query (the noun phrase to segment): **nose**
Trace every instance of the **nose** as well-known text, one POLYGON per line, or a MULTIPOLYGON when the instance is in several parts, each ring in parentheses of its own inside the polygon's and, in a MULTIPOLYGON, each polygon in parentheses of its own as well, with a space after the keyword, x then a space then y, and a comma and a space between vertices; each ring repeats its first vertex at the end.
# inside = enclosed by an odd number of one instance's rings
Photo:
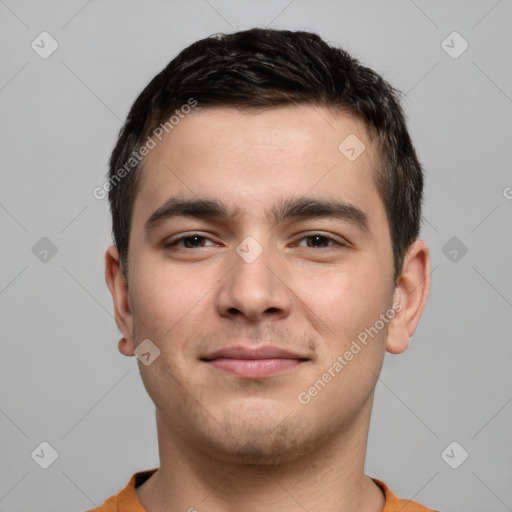
POLYGON ((217 311, 222 317, 233 318, 239 317, 254 322, 284 318, 290 313, 292 291, 286 283, 285 272, 283 272, 283 262, 271 254, 271 249, 264 248, 256 259, 245 257, 244 253, 233 251, 231 262, 231 268, 219 285, 216 300, 217 311))

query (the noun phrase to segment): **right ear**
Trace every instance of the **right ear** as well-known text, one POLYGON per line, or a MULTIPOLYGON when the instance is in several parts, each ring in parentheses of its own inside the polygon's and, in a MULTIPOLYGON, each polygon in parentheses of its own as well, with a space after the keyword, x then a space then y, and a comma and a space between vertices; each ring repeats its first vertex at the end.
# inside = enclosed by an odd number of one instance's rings
POLYGON ((118 250, 114 245, 107 249, 105 256, 105 279, 113 299, 114 305, 116 323, 123 336, 118 346, 120 352, 127 356, 134 356, 135 346, 133 336, 133 319, 130 307, 128 295, 128 285, 124 276, 118 250))
POLYGON ((417 240, 411 244, 406 253, 400 278, 396 288, 394 298, 396 303, 400 305, 389 325, 386 349, 389 353, 396 354, 402 353, 408 348, 410 340, 417 326, 428 296, 430 285, 430 263, 429 248, 423 240, 417 240))

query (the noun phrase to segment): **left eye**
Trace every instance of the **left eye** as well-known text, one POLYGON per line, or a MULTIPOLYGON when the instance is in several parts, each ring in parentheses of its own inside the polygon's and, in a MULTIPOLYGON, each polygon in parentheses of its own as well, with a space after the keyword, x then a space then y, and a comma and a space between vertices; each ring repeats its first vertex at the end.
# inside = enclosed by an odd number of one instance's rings
POLYGON ((310 245, 307 241, 307 247, 311 248, 315 248, 315 249, 328 247, 330 242, 333 242, 329 246, 336 245, 340 245, 338 246, 344 245, 330 237, 325 236, 320 234, 313 234, 304 237, 300 239, 301 241, 306 240, 311 240, 312 242, 310 245))

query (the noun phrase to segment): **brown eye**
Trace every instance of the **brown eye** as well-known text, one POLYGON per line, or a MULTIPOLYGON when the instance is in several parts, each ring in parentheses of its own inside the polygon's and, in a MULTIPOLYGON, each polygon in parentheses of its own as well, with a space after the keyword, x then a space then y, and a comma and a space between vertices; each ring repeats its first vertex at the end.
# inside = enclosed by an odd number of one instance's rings
POLYGON ((207 237, 197 234, 191 234, 189 235, 180 237, 172 241, 165 244, 163 248, 168 248, 168 249, 177 247, 178 248, 191 249, 204 248, 204 241, 209 240, 207 237))
POLYGON ((303 237, 300 241, 307 240, 306 247, 310 248, 319 249, 331 247, 335 245, 340 246, 344 245, 332 238, 321 234, 314 234, 303 237))

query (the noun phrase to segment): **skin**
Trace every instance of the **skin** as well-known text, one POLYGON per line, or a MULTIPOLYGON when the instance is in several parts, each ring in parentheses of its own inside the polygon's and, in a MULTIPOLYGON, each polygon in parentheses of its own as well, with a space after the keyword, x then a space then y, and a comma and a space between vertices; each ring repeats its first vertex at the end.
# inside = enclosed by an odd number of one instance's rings
POLYGON ((160 350, 160 356, 148 366, 139 363, 142 380, 155 405, 161 468, 135 492, 148 512, 191 509, 214 511, 382 511, 385 502, 382 492, 364 472, 367 439, 375 387, 386 351, 395 354, 405 351, 421 315, 430 287, 429 249, 421 239, 414 242, 408 250, 397 287, 393 282, 393 256, 386 212, 374 180, 378 156, 361 120, 320 107, 304 105, 279 107, 262 112, 244 112, 229 108, 194 109, 148 155, 135 201, 130 235, 128 283, 123 275, 117 250, 113 245, 106 252, 106 280, 114 301, 116 322, 124 337, 118 345, 122 354, 133 357, 136 346, 148 337, 160 350), (257 379, 239 377, 220 371, 201 360, 208 352, 237 344, 255 347, 272 344, 298 353, 309 360, 280 374, 257 379), (265 215, 279 199, 307 197, 345 201, 364 211, 369 222, 367 232, 348 220, 327 218, 290 219, 275 226, 265 215), (224 221, 178 217, 165 220, 148 234, 143 223, 171 196, 220 199, 238 212, 224 221), (402 308, 307 405, 296 398, 322 376, 360 333, 373 325, 396 302, 402 308), (367 149, 352 163, 337 148, 349 133, 363 141, 367 149), (263 248, 259 257, 249 264, 234 250, 249 235, 263 248), (165 249, 163 244, 194 233, 207 237, 187 246, 184 241, 165 249), (316 242, 309 237, 317 233, 335 240, 316 242))

